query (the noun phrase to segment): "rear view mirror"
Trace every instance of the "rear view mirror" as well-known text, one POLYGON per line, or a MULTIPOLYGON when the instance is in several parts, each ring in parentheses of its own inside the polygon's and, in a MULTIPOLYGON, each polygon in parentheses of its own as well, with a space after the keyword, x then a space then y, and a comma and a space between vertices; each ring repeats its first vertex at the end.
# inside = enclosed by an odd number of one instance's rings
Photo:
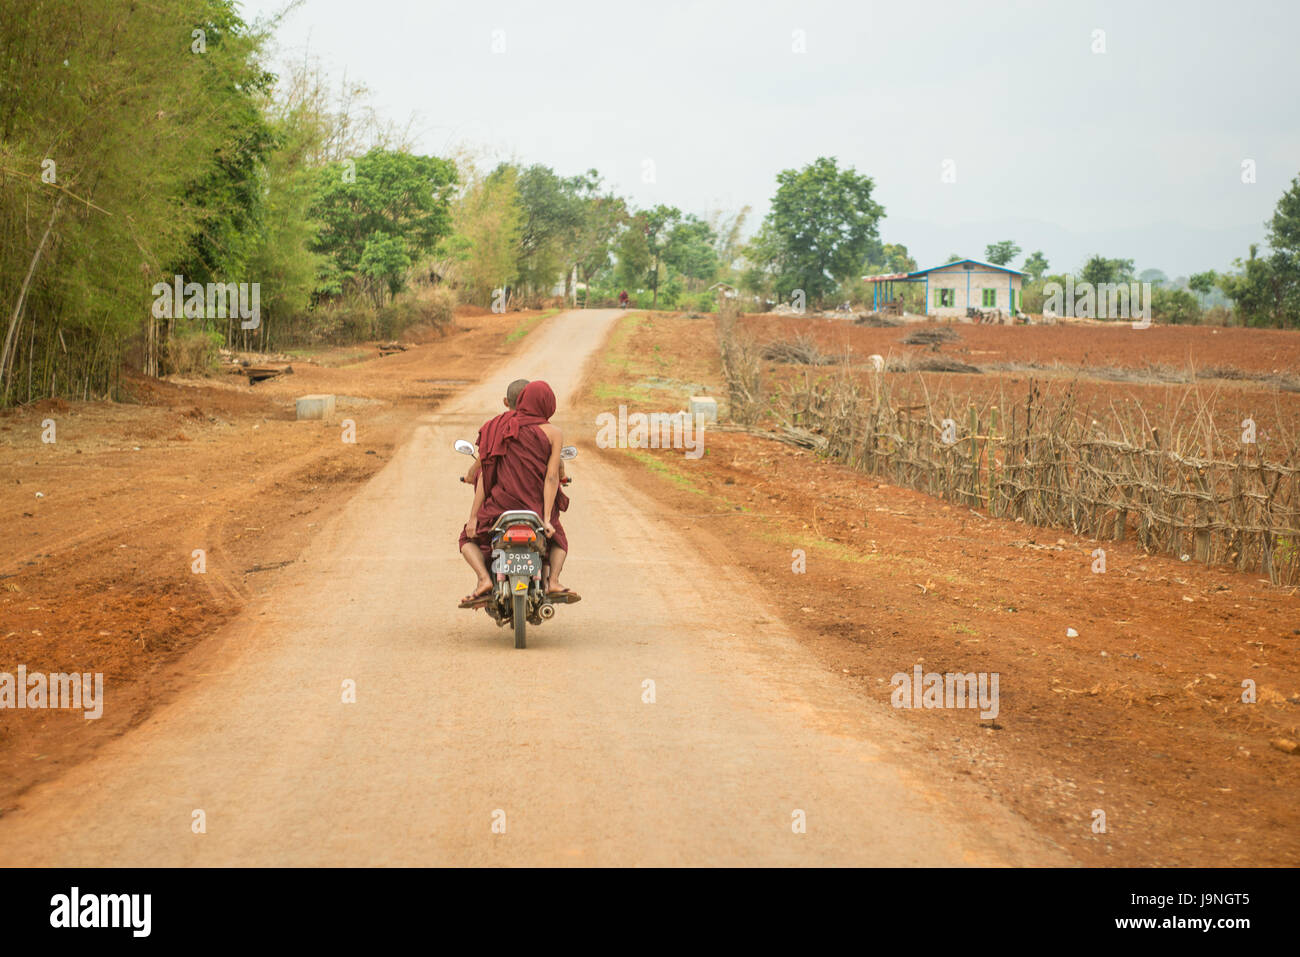
POLYGON ((454 447, 457 452, 468 455, 474 456, 475 452, 473 444, 464 439, 455 441, 454 447))
POLYGON ((566 446, 561 448, 560 456, 562 460, 571 460, 577 457, 578 451, 575 446, 566 446))

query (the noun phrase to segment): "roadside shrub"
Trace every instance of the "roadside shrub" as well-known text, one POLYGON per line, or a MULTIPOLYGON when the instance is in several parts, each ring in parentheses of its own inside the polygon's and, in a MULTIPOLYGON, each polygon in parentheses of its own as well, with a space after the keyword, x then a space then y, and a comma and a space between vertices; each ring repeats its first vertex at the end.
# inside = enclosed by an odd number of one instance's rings
POLYGON ((716 291, 707 291, 697 294, 694 309, 700 312, 707 312, 711 313, 719 311, 719 303, 722 296, 716 291))
POLYGON ((1218 326, 1229 326, 1237 324, 1232 309, 1225 306, 1219 305, 1208 308, 1202 315, 1202 324, 1218 326))
POLYGON ((205 376, 213 374, 220 368, 220 350, 224 344, 224 338, 218 331, 193 328, 185 328, 171 336, 166 345, 166 365, 170 373, 185 376, 205 376))
POLYGON ((1190 324, 1199 323, 1201 316, 1201 310, 1195 296, 1186 290, 1155 287, 1152 291, 1152 301, 1151 305, 1153 317, 1162 321, 1174 324, 1190 324))
POLYGON ((360 338, 378 338, 386 340, 394 340, 413 327, 424 326, 431 328, 441 334, 453 324, 458 298, 456 291, 445 285, 423 287, 400 295, 378 313, 373 336, 364 336, 360 338))

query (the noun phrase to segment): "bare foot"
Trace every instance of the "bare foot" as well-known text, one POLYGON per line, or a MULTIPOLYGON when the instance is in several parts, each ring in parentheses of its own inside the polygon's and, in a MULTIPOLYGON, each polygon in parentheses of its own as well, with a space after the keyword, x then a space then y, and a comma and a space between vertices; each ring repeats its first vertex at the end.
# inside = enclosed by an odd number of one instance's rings
POLYGON ((492 589, 492 583, 490 579, 481 579, 478 583, 474 592, 464 598, 460 603, 460 607, 470 607, 489 597, 492 589))
POLYGON ((548 599, 553 603, 573 603, 579 601, 581 596, 556 582, 553 582, 548 588, 546 594, 548 599))

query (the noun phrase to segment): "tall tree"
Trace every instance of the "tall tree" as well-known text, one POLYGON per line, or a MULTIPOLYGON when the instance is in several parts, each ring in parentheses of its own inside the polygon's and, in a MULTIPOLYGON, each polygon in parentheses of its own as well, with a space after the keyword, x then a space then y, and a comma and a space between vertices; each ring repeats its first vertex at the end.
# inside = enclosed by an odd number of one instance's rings
POLYGON ((878 245, 878 225, 885 209, 873 200, 874 180, 850 167, 840 170, 835 159, 822 157, 800 170, 788 169, 777 174, 778 187, 760 232, 751 246, 750 258, 772 272, 782 296, 801 288, 810 300, 821 302, 834 292, 839 282, 852 276, 878 245))
POLYGON ((869 274, 910 272, 915 271, 918 267, 916 260, 910 256, 906 246, 902 244, 885 244, 879 248, 876 255, 872 256, 864 267, 864 271, 869 274))
POLYGON ((1215 271, 1211 270, 1191 275, 1188 281, 1188 287, 1200 297, 1200 302, 1204 304, 1204 299, 1210 294, 1217 284, 1218 277, 1215 271))
POLYGON ((716 237, 711 226, 706 222, 693 215, 687 215, 670 229, 664 251, 664 261, 680 275, 696 281, 696 285, 703 285, 715 277, 719 268, 717 252, 714 245, 716 237))
POLYGON ((728 215, 719 210, 709 214, 707 220, 715 236, 715 249, 721 270, 731 271, 742 254, 744 226, 752 211, 752 206, 746 205, 733 214, 728 215))
POLYGON ((679 209, 661 204, 638 216, 638 222, 644 233, 646 250, 649 256, 650 281, 653 292, 653 305, 657 308, 659 291, 660 271, 670 232, 680 220, 682 215, 679 209))
POLYGON ((454 165, 447 160, 375 148, 356 160, 354 169, 346 164, 329 164, 318 171, 314 216, 321 224, 316 248, 331 258, 323 288, 326 292, 342 292, 354 286, 369 295, 378 306, 403 287, 406 271, 415 257, 430 253, 451 230, 451 199, 457 176, 454 165))
POLYGON ((640 288, 648 284, 651 261, 651 255, 647 239, 647 230, 644 211, 632 215, 618 239, 616 248, 617 254, 616 278, 619 284, 625 287, 640 288))
POLYGON ((196 234, 203 237, 207 265, 226 273, 242 264, 244 238, 233 231, 256 225, 260 200, 252 171, 267 152, 266 128, 254 107, 265 87, 258 60, 265 35, 244 25, 230 0, 164 0, 129 5, 114 0, 49 0, 8 5, 0 20, 0 273, 0 405, 44 394, 104 394, 113 391, 128 338, 140 335, 143 370, 156 373, 162 354, 159 322, 151 313, 152 288, 194 253, 196 234), (200 196, 200 184, 212 184, 213 193, 200 196))
MULTIPOLYGON (((516 168, 516 180, 523 217, 520 229, 517 273, 519 282, 533 291, 547 291, 573 261, 570 257, 574 237, 583 227, 584 208, 573 181, 559 177, 551 167, 535 164, 524 168, 516 168)), ((512 164, 501 164, 493 175, 504 175, 512 164)))
POLYGON ((1111 283, 1120 283, 1130 281, 1134 274, 1134 262, 1130 259, 1110 259, 1095 254, 1084 265, 1079 274, 1079 280, 1096 285, 1111 283))
POLYGON ((579 214, 577 223, 571 231, 566 245, 568 259, 573 268, 566 272, 566 296, 573 291, 568 286, 569 277, 576 276, 578 281, 590 285, 592 278, 609 264, 614 241, 629 217, 626 202, 603 186, 603 179, 595 168, 584 174, 566 179, 565 186, 575 197, 579 214))
POLYGON ((494 290, 504 288, 516 278, 523 216, 517 185, 517 169, 509 167, 487 176, 481 175, 470 162, 460 164, 467 182, 455 202, 453 212, 454 234, 443 243, 439 250, 443 262, 437 267, 441 270, 456 270, 466 301, 482 306, 490 305, 494 290))
POLYGON ((1277 203, 1274 214, 1268 223, 1267 240, 1272 252, 1269 265, 1275 289, 1276 307, 1276 318, 1280 325, 1300 326, 1300 176, 1296 176, 1277 203))
POLYGON ((1006 240, 986 245, 985 256, 987 262, 997 265, 1005 266, 1020 254, 1022 248, 1010 240, 1006 240))
POLYGON ((1283 288, 1276 275, 1271 260, 1258 255, 1258 244, 1250 244, 1247 258, 1233 260, 1239 272, 1220 274, 1218 281, 1219 288, 1233 301, 1235 311, 1243 325, 1285 324, 1282 307, 1284 300, 1283 288))
POLYGON ((1039 280, 1046 274, 1050 264, 1041 249, 1029 255, 1022 265, 1022 270, 1029 275, 1031 281, 1035 282, 1039 280))

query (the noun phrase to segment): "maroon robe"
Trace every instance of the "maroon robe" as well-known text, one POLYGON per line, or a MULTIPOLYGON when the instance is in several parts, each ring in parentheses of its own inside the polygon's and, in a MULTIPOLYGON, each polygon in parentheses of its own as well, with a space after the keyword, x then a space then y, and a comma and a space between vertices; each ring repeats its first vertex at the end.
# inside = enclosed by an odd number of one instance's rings
MULTIPOLYGON (((552 444, 540 427, 554 412, 556 403, 553 392, 545 382, 539 380, 529 384, 520 395, 515 409, 499 415, 484 425, 478 436, 481 477, 484 489, 484 502, 478 513, 473 539, 487 556, 490 552, 491 528, 502 513, 512 510, 530 510, 539 515, 543 514, 545 480, 552 444)), ((569 499, 558 488, 550 520, 555 530, 550 540, 567 552, 568 541, 559 519, 559 512, 567 509, 569 499)), ((467 529, 461 536, 461 546, 470 540, 467 529)))

